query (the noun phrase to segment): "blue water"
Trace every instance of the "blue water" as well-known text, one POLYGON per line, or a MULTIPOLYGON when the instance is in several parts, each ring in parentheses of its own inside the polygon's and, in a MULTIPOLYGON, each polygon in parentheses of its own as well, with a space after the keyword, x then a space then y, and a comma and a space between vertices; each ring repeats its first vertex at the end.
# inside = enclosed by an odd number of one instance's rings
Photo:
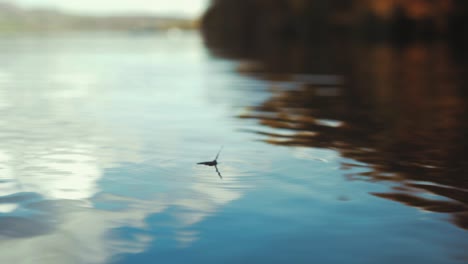
POLYGON ((107 33, 65 33, 42 35, 7 35, 0 38, 0 263, 467 263, 468 236, 465 230, 451 223, 448 214, 427 211, 371 195, 376 192, 386 192, 398 183, 352 180, 346 176, 371 171, 372 166, 344 157, 335 149, 270 145, 260 140, 258 135, 246 131, 267 129, 257 120, 237 118, 272 96, 269 84, 261 79, 238 73, 240 62, 217 58, 209 53, 196 33, 184 33, 180 35, 107 33), (219 177, 214 167, 200 166, 196 162, 212 160, 223 145, 218 162, 219 177))

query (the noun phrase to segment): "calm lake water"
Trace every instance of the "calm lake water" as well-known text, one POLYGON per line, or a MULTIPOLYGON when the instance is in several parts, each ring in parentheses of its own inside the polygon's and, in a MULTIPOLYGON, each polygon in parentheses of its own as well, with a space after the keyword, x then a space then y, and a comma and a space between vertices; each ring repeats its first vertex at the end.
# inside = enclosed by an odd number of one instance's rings
POLYGON ((280 75, 276 69, 259 70, 255 62, 221 59, 210 54, 197 33, 169 34, 72 33, 49 35, 11 35, 0 38, 0 263, 468 263, 468 188, 465 155, 467 150, 466 95, 458 94, 465 68, 452 64, 442 47, 421 47, 397 52, 386 46, 376 46, 359 55, 367 62, 360 68, 348 67, 354 78, 330 72, 280 75), (221 178, 214 167, 196 165, 197 161, 211 161, 222 146, 218 168, 221 178), (397 75, 400 69, 425 67, 427 60, 438 66, 433 70, 413 70, 397 75), (422 96, 442 99, 419 102, 422 96), (386 86, 397 87, 390 94, 386 86))

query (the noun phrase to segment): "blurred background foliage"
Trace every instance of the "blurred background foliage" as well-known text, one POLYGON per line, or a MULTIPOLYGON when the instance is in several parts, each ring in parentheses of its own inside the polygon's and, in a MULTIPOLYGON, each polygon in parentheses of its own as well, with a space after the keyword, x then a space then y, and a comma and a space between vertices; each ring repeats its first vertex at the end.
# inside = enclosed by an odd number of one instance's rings
POLYGON ((236 46, 238 50, 247 45, 250 50, 255 47, 261 47, 280 40, 290 40, 295 39, 319 41, 327 41, 331 38, 344 37, 348 39, 371 40, 388 40, 396 42, 403 42, 417 40, 423 40, 428 41, 440 39, 447 39, 455 42, 466 41, 468 37, 468 1, 459 0, 314 0, 213 0, 209 9, 204 16, 202 26, 207 43, 215 45, 219 44, 236 46))

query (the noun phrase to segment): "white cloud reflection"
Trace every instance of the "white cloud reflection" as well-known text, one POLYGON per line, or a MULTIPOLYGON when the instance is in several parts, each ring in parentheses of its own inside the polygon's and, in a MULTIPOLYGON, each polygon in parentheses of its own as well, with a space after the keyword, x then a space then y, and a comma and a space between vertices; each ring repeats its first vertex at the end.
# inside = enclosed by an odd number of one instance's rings
MULTIPOLYGON (((131 127, 116 125, 119 121, 98 113, 107 110, 110 93, 102 92, 106 84, 94 70, 66 67, 66 60, 53 53, 47 57, 47 67, 36 68, 37 59, 34 54, 29 56, 24 54, 16 57, 15 64, 7 69, 0 68, 0 83, 9 84, 0 86, 0 109, 2 116, 0 125, 0 228, 0 263, 105 263, 118 254, 143 252, 156 237, 146 234, 148 216, 165 212, 169 208, 181 208, 170 212, 175 220, 172 226, 176 234, 174 238, 182 246, 188 246, 199 238, 199 232, 189 228, 219 210, 223 206, 241 197, 243 185, 236 175, 242 175, 228 164, 221 167, 222 173, 230 176, 221 181, 211 167, 190 167, 179 176, 187 181, 178 186, 157 177, 158 170, 162 170, 164 174, 176 174, 179 164, 170 159, 163 160, 156 156, 155 160, 162 160, 162 164, 145 170, 140 168, 125 175, 111 176, 105 174, 126 164, 151 165, 144 154, 144 143, 131 127), (141 230, 140 234, 130 234, 130 238, 120 236, 114 231, 122 227, 132 227, 141 230), (102 184, 104 180, 115 181, 115 186, 122 186, 121 192, 128 194, 117 194, 105 189, 102 184), (137 196, 139 188, 154 188, 154 193, 138 199, 131 196, 137 196), (159 185, 182 189, 178 192, 172 192, 170 188, 158 190, 159 185), (141 175, 149 172, 153 178, 147 179, 141 175), (98 203, 110 204, 111 208, 100 207, 98 203)), ((163 149, 170 149, 183 135, 172 133, 156 142, 163 149)), ((184 113, 174 113, 182 121, 184 113)), ((171 104, 181 103, 176 100, 171 104)))

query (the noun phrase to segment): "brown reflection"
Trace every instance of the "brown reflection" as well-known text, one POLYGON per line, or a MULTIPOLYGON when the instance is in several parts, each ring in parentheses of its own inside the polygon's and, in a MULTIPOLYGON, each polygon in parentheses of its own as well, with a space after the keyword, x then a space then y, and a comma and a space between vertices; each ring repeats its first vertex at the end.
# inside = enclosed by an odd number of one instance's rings
MULTIPOLYGON (((389 26, 394 35, 411 35, 412 40, 403 42, 399 37, 394 41, 377 41, 349 36, 350 29, 361 30, 354 22, 344 23, 347 34, 337 31, 335 11, 322 16, 313 16, 321 26, 331 26, 332 30, 325 32, 312 30, 310 24, 304 25, 304 36, 296 22, 303 17, 294 13, 304 9, 294 9, 292 3, 307 5, 308 1, 228 1, 220 0, 208 13, 205 19, 204 34, 209 47, 229 57, 247 59, 239 68, 240 74, 251 74, 270 83, 271 97, 259 105, 250 108, 249 112, 239 117, 258 120, 268 131, 253 131, 270 144, 335 149, 343 156, 367 164, 371 171, 357 174, 348 174, 349 179, 358 179, 393 182, 397 185, 391 193, 380 193, 374 195, 433 212, 451 213, 457 226, 468 229, 468 147, 467 61, 466 52, 447 36, 461 37, 458 30, 466 25, 464 14, 452 7, 466 4, 458 1, 347 1, 361 4, 379 19, 378 27, 389 26), (223 11, 229 5, 231 13, 222 24, 212 24, 223 11), (219 29, 225 29, 232 34, 227 38, 219 29), (406 30, 398 29, 408 23, 414 26, 406 30), (235 15, 237 11, 244 11, 240 21, 235 15), (258 9, 268 2, 268 9, 258 9), (438 14, 433 5, 441 6, 438 14), (435 196, 427 199, 428 193, 435 196)), ((344 168, 355 165, 343 164, 344 168)), ((343 11, 342 20, 347 13, 343 11)))
POLYGON ((252 108, 249 113, 239 117, 256 119, 264 126, 274 128, 276 132, 253 131, 264 137, 265 141, 271 144, 291 146, 304 146, 336 149, 344 156, 368 164, 372 170, 358 175, 351 175, 350 179, 370 179, 378 181, 393 181, 402 184, 401 193, 377 195, 434 212, 445 212, 454 213, 456 223, 465 229, 468 215, 468 163, 465 158, 468 154, 468 110, 463 90, 466 84, 463 74, 465 70, 451 62, 448 50, 443 44, 426 45, 414 44, 406 47, 397 49, 385 45, 369 46, 355 51, 354 56, 361 58, 351 61, 347 72, 343 71, 342 75, 345 81, 331 86, 315 82, 312 73, 307 80, 298 81, 297 75, 292 74, 281 79, 292 83, 296 80, 295 87, 291 89, 283 89, 276 87, 280 77, 266 74, 261 76, 272 84, 272 97, 260 105, 252 108), (417 197, 421 190, 451 199, 445 202, 417 197))

